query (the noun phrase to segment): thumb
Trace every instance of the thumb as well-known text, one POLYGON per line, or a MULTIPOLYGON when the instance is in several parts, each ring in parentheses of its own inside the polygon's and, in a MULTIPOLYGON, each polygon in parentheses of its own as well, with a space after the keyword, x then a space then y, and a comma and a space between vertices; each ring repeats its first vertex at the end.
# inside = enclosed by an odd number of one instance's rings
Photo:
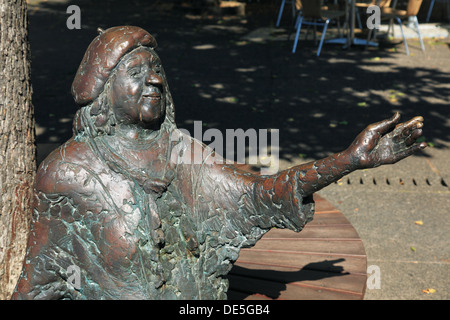
POLYGON ((393 129, 398 122, 400 118, 400 116, 399 112, 396 112, 393 117, 373 124, 369 126, 369 130, 375 131, 380 134, 383 135, 388 132, 389 132, 389 130, 393 129))

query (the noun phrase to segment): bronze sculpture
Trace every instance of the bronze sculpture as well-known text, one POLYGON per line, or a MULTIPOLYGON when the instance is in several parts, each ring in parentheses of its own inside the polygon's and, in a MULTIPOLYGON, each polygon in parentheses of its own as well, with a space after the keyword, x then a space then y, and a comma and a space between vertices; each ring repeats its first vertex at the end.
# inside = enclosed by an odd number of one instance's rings
POLYGON ((72 93, 80 108, 75 116, 73 137, 47 157, 40 166, 37 174, 33 220, 23 271, 12 299, 226 299, 227 281, 223 279, 238 256, 240 248, 254 245, 266 231, 273 227, 286 228, 299 231, 314 217, 313 193, 353 171, 396 162, 425 147, 425 143, 415 143, 422 133, 422 116, 398 125, 399 113, 391 118, 368 126, 346 150, 323 159, 288 169, 269 176, 259 176, 240 170, 232 164, 207 162, 189 163, 183 161, 186 155, 195 157, 195 149, 207 157, 215 153, 200 142, 181 133, 176 127, 173 102, 161 62, 155 51, 156 41, 149 33, 139 27, 123 26, 101 31, 87 49, 73 82, 72 93), (72 286, 69 280, 71 265, 80 269, 80 287, 72 286))

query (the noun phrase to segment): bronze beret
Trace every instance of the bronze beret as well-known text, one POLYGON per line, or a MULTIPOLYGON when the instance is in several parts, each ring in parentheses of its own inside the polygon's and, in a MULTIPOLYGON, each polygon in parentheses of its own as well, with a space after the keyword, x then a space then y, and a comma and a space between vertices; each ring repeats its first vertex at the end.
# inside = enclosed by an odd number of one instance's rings
POLYGON ((127 53, 140 46, 146 46, 154 49, 157 45, 156 40, 146 31, 141 28, 133 26, 121 26, 110 28, 104 31, 99 29, 100 34, 93 40, 86 51, 73 82, 71 91, 76 103, 81 106, 87 105, 95 99, 102 91, 105 83, 114 67, 118 64, 121 58, 127 53))

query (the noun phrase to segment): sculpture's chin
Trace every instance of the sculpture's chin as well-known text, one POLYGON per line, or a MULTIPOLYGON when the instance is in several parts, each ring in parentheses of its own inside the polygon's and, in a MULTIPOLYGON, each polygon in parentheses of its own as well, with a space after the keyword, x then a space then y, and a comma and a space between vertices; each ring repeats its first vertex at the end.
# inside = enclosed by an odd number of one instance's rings
POLYGON ((150 128, 154 129, 155 126, 159 127, 164 119, 165 115, 165 105, 162 99, 157 99, 149 98, 144 102, 139 111, 139 121, 142 127, 146 128, 150 128))

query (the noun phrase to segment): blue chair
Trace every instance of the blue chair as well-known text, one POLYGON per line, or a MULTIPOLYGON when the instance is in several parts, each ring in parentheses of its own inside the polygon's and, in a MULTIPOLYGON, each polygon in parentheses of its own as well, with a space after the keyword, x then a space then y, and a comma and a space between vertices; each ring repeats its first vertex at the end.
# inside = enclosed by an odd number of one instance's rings
POLYGON ((409 0, 407 6, 406 10, 400 10, 392 8, 382 8, 381 15, 382 19, 395 19, 398 23, 400 27, 400 30, 402 34, 403 41, 405 48, 406 54, 409 55, 409 51, 406 39, 403 32, 402 19, 406 19, 411 17, 414 22, 419 39, 422 51, 425 51, 425 49, 420 31, 418 22, 417 15, 419 11, 423 0, 409 0))
POLYGON ((292 53, 296 52, 298 42, 301 28, 303 24, 310 25, 316 25, 323 26, 322 34, 320 42, 317 53, 317 56, 320 56, 321 51, 325 37, 326 32, 330 21, 334 19, 338 19, 343 16, 345 16, 345 11, 324 9, 323 4, 323 0, 302 0, 302 11, 298 13, 295 28, 296 26, 296 35, 293 46, 292 53))
POLYGON ((296 0, 282 0, 276 24, 276 27, 279 27, 283 13, 286 2, 288 4, 291 4, 291 8, 293 17, 295 17, 297 11, 296 6, 296 0))

